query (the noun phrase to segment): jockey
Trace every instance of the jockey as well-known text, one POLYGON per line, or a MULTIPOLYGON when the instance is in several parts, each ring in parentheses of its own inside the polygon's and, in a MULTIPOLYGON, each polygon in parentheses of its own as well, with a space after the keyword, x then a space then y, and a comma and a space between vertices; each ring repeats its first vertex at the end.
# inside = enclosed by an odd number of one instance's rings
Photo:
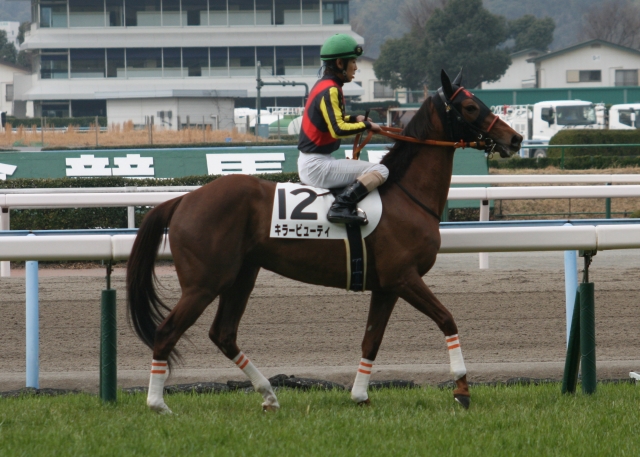
POLYGON ((321 58, 324 62, 324 75, 313 87, 305 107, 298 145, 300 152, 298 163, 300 179, 303 184, 325 188, 339 188, 347 186, 336 198, 327 215, 329 221, 335 223, 355 223, 361 225, 367 224, 366 216, 362 213, 358 213, 356 205, 370 192, 385 182, 389 173, 384 165, 345 159, 337 159, 330 155, 340 147, 341 138, 360 133, 368 129, 378 133, 381 127, 364 116, 352 116, 344 114, 344 99, 342 88, 343 84, 353 80, 357 69, 356 58, 362 54, 362 49, 351 35, 337 34, 326 40, 321 49, 321 58))

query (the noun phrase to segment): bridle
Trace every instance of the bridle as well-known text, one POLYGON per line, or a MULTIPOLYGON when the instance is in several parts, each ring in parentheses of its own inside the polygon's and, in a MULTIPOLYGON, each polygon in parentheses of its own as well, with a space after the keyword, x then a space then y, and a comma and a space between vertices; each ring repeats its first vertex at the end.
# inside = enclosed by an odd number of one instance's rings
MULTIPOLYGON (((492 129, 500 119, 496 115, 486 131, 482 130, 479 125, 492 111, 476 98, 476 102, 480 108, 480 113, 473 123, 467 121, 453 103, 456 97, 461 93, 473 96, 460 85, 450 98, 446 97, 442 88, 437 91, 439 97, 433 99, 439 116, 449 138, 462 138, 458 141, 422 140, 400 134, 404 129, 398 128, 381 126, 380 134, 395 140, 440 147, 467 148, 482 150, 489 155, 493 155, 496 144, 488 135, 492 129)), ((361 134, 357 134, 354 140, 353 159, 358 160, 361 152, 373 136, 373 131, 369 130, 364 140, 360 144, 361 134)))

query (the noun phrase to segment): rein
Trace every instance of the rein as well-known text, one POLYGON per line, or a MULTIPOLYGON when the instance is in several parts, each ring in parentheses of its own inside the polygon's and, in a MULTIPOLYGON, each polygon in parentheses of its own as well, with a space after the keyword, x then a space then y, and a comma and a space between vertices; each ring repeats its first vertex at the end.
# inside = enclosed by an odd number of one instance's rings
MULTIPOLYGON (((402 128, 388 127, 381 126, 380 134, 398 141, 403 141, 412 143, 442 147, 465 148, 472 148, 481 150, 485 150, 489 147, 493 147, 493 142, 489 139, 482 141, 466 142, 462 140, 455 142, 449 141, 429 140, 431 139, 422 140, 412 137, 406 136, 401 134, 402 128)), ((359 160, 360 154, 364 147, 368 144, 372 137, 374 132, 369 130, 364 140, 360 144, 361 134, 357 134, 354 140, 353 160, 359 160)))

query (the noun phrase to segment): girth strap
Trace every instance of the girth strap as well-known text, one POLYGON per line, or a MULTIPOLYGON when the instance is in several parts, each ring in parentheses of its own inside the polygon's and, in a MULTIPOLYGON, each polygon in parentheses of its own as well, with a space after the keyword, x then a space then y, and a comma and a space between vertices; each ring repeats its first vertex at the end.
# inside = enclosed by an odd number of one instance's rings
POLYGON ((399 182, 395 182, 396 185, 415 203, 425 211, 429 214, 433 216, 435 218, 440 222, 442 218, 438 214, 428 207, 421 202, 415 197, 402 185, 399 182))

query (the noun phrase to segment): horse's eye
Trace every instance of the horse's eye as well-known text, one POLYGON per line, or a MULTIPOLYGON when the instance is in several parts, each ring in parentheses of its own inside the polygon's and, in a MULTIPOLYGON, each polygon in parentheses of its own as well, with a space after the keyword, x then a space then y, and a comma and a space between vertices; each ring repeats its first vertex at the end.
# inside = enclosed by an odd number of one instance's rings
POLYGON ((477 107, 473 105, 470 105, 465 108, 467 111, 472 113, 478 110, 478 108, 477 107))

